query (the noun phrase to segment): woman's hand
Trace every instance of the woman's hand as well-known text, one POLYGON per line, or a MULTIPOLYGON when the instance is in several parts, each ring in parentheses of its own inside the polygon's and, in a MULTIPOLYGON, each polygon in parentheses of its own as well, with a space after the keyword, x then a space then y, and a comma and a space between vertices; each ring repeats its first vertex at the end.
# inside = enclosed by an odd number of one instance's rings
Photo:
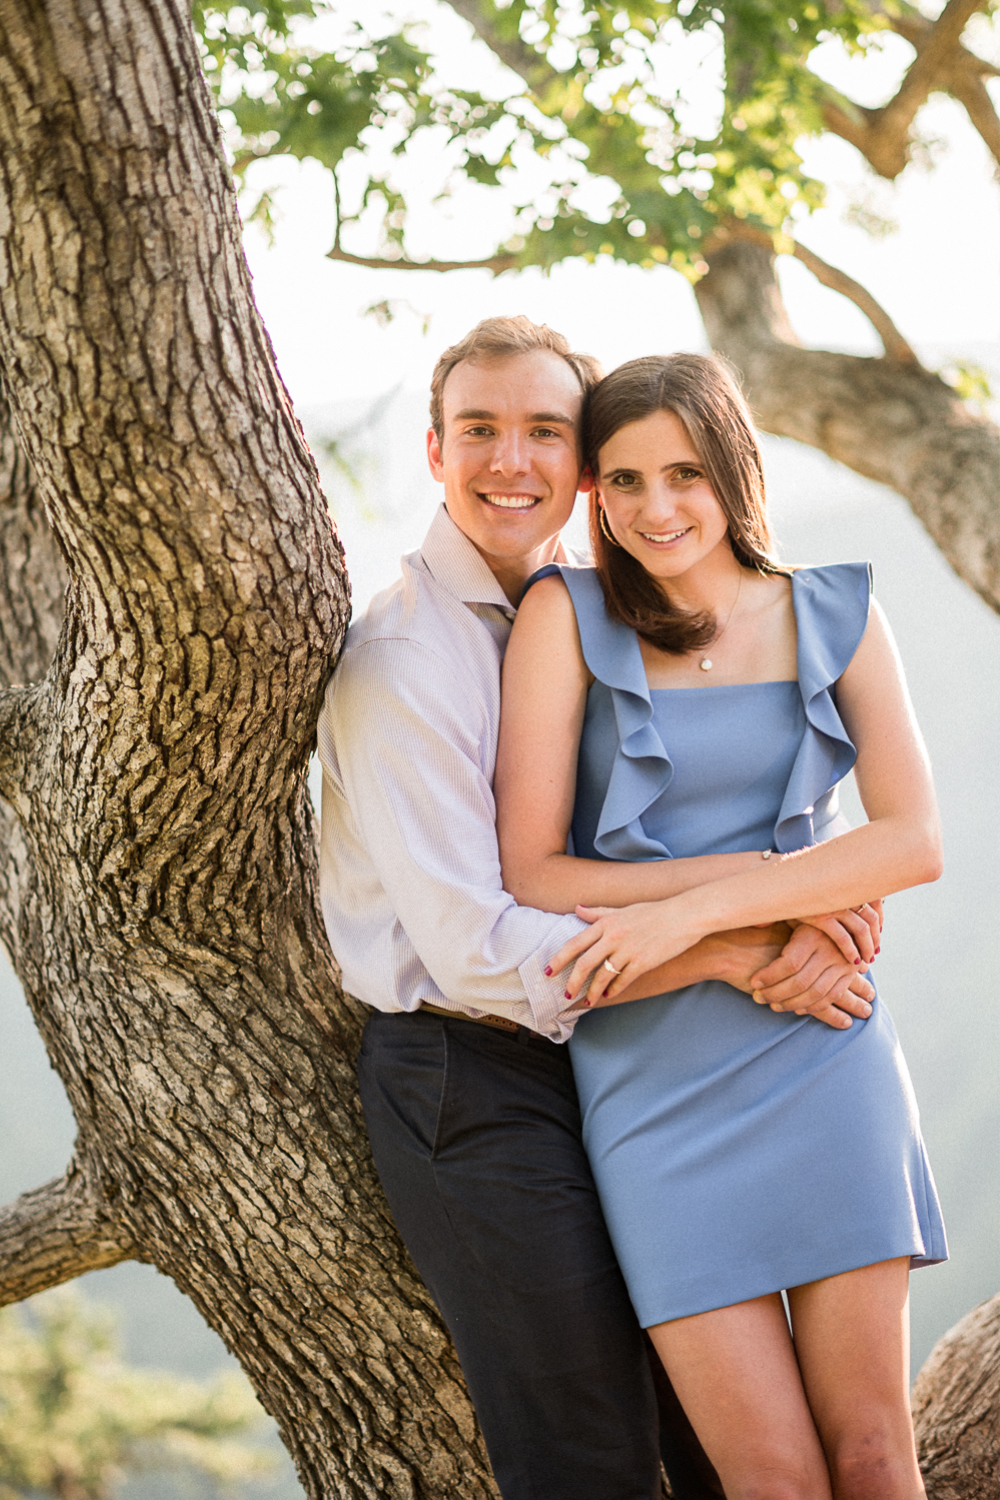
POLYGON ((603 998, 612 998, 645 973, 679 955, 699 941, 706 933, 684 914, 683 896, 664 901, 635 904, 620 908, 577 906, 576 915, 589 924, 587 929, 565 944, 550 964, 554 973, 573 964, 566 992, 567 1001, 576 1001, 590 974, 594 975, 585 1001, 588 1007, 603 998))
POLYGON ((801 922, 824 933, 832 940, 848 962, 866 969, 880 950, 880 941, 883 922, 883 901, 878 899, 853 910, 849 909, 822 916, 803 918, 801 922))

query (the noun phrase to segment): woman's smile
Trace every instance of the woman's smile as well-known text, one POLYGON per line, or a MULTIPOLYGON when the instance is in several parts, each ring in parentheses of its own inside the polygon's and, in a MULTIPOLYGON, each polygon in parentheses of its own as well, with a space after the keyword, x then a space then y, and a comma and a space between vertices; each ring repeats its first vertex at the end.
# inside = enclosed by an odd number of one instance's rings
POLYGON ((728 554, 728 522, 709 480, 702 460, 682 421, 674 412, 662 410, 620 428, 600 449, 598 489, 610 531, 618 545, 630 552, 653 576, 675 579, 697 565, 723 543, 728 554))

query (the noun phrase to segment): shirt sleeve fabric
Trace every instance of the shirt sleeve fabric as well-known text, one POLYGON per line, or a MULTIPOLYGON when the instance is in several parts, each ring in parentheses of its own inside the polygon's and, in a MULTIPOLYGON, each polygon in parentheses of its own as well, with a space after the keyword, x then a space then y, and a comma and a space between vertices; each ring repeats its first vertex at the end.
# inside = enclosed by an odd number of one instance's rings
POLYGON ((339 787, 395 918, 441 996, 471 1012, 503 1015, 561 1042, 570 1036, 577 1016, 563 1017, 566 974, 545 976, 544 969, 558 949, 585 926, 574 916, 559 916, 520 906, 502 888, 491 781, 497 728, 488 702, 471 687, 457 692, 448 679, 455 665, 413 639, 381 638, 369 639, 350 652, 330 685, 320 727, 320 752, 325 772, 339 787))

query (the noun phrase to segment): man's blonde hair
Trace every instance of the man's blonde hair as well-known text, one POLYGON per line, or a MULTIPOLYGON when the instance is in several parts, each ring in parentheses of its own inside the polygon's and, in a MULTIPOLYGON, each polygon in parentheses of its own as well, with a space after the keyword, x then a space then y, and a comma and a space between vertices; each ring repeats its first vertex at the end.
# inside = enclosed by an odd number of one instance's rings
POLYGON ((482 320, 460 341, 443 352, 435 367, 431 382, 430 419, 440 444, 443 440, 443 389, 448 376, 460 361, 499 358, 541 350, 552 352, 565 360, 575 374, 584 395, 603 378, 603 370, 596 358, 588 354, 573 352, 566 338, 546 325, 537 325, 524 315, 492 317, 482 320))

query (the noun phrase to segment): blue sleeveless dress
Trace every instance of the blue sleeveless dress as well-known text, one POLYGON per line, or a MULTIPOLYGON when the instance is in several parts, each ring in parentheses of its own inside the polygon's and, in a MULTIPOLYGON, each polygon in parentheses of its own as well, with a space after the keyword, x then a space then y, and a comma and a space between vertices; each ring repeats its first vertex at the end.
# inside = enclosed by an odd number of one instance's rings
MULTIPOLYGON (((891 1258, 909 1256, 914 1267, 947 1259, 945 1233, 911 1085, 891 1017, 877 998, 870 1019, 839 1032, 811 1018, 774 1013, 723 982, 709 981, 666 995, 596 1011, 582 1018, 569 1045, 583 1113, 584 1139, 619 1262, 643 1327, 717 1308, 891 1258)), ((580 750, 572 845, 578 856, 633 861, 761 849, 793 850, 845 831, 836 789, 855 761, 855 751, 837 712, 835 686, 863 636, 871 595, 867 564, 842 564, 801 570, 791 578, 798 635, 798 680, 650 691, 636 634, 607 616, 597 575, 591 568, 560 567, 574 604, 587 665, 593 674, 580 750)))

